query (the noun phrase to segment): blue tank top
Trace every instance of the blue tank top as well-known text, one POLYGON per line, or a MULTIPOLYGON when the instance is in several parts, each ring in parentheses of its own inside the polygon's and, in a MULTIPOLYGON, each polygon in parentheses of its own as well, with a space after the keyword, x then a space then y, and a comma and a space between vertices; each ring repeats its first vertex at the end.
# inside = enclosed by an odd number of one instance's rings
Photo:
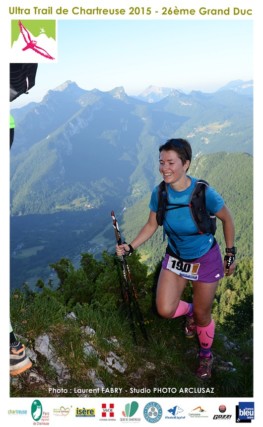
MULTIPOLYGON (((198 234, 198 230, 193 220, 190 208, 188 206, 177 209, 166 211, 163 227, 168 236, 168 244, 174 254, 185 260, 190 259, 195 259, 200 257, 207 253, 212 246, 214 241, 214 236, 211 234, 198 234)), ((180 191, 175 191, 169 184, 167 185, 168 197, 168 202, 172 204, 178 204, 189 205, 190 200, 197 178, 189 176, 191 180, 191 184, 186 190, 180 191)), ((209 186, 206 190, 206 207, 208 211, 215 214, 221 210, 224 205, 224 201, 221 195, 209 186)), ((158 186, 156 186, 152 193, 149 207, 152 212, 157 212, 158 208, 158 186)))

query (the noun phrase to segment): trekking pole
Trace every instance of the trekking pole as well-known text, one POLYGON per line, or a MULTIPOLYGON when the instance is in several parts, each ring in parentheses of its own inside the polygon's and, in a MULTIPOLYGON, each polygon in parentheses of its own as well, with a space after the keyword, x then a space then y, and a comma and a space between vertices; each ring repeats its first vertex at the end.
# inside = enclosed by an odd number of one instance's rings
MULTIPOLYGON (((136 316, 138 322, 143 336, 148 341, 148 337, 144 322, 143 316, 141 311, 139 305, 137 298, 137 294, 133 283, 131 277, 130 269, 124 254, 123 256, 118 257, 121 262, 122 270, 125 286, 124 291, 122 288, 122 296, 125 304, 128 305, 128 310, 131 327, 133 338, 137 345, 137 340, 136 331, 135 327, 136 325, 134 317, 136 316)), ((120 245, 126 242, 122 242, 121 234, 117 220, 114 211, 112 211, 111 214, 117 244, 120 245)))

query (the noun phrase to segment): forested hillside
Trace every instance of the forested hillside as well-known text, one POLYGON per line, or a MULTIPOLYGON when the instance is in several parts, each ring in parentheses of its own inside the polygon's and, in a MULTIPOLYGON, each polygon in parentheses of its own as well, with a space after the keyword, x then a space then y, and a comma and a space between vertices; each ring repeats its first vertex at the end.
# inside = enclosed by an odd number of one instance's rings
POLYGON ((102 92, 98 90, 86 91, 80 88, 73 82, 67 82, 54 90, 49 91, 43 101, 12 111, 17 123, 15 140, 11 152, 11 215, 45 214, 66 211, 82 211, 103 206, 113 199, 117 204, 130 195, 133 203, 140 200, 153 186, 158 174, 158 148, 166 139, 173 137, 183 137, 189 139, 194 155, 221 152, 247 152, 251 154, 253 149, 252 138, 253 119, 252 114, 253 99, 230 90, 224 90, 209 94, 198 92, 187 94, 173 90, 164 98, 158 102, 150 103, 128 96, 122 88, 116 88, 108 92, 102 92))

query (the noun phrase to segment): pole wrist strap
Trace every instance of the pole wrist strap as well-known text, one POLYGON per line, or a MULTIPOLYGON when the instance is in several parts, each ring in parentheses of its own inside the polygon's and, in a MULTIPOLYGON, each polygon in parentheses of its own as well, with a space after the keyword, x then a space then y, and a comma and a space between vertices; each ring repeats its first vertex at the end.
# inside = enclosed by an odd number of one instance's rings
POLYGON ((127 251, 125 251, 125 256, 130 256, 134 251, 134 249, 131 244, 128 244, 129 248, 129 250, 127 251))

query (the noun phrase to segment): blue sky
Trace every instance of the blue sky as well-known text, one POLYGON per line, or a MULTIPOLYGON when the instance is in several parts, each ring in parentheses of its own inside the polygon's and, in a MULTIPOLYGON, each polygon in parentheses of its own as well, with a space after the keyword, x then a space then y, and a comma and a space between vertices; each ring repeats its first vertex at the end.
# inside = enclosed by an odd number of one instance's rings
POLYGON ((16 106, 36 100, 40 101, 47 91, 54 88, 68 80, 74 81, 84 89, 91 90, 95 88, 105 91, 110 90, 117 86, 123 86, 127 94, 131 95, 138 94, 151 85, 180 89, 186 92, 193 90, 200 90, 207 92, 216 90, 230 81, 238 79, 249 80, 253 78, 253 22, 249 20, 187 20, 183 21, 139 20, 135 21, 129 20, 90 21, 84 20, 64 20, 58 22, 58 64, 39 64, 36 85, 31 91, 29 96, 18 98, 16 106))

